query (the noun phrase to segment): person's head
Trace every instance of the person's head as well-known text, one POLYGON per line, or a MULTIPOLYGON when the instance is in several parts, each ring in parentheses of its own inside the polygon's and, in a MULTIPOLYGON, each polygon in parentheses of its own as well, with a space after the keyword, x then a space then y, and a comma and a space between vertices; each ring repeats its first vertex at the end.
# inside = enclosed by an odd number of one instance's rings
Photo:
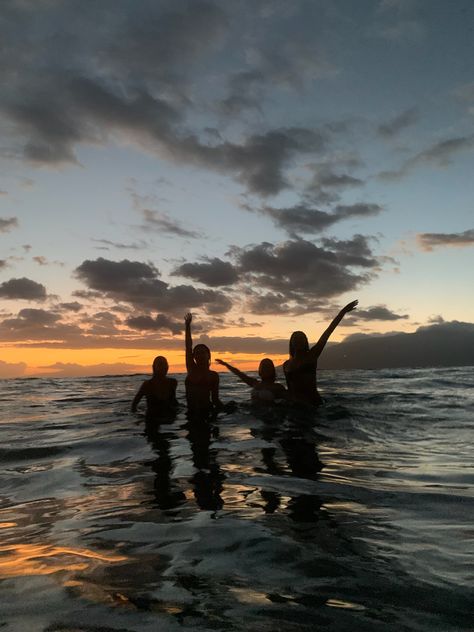
POLYGON ((276 372, 274 364, 272 360, 268 358, 263 358, 260 363, 258 371, 259 375, 262 380, 269 380, 274 381, 276 378, 276 372))
POLYGON ((197 344, 193 350, 193 358, 195 362, 198 367, 206 367, 208 368, 211 362, 211 353, 209 348, 204 344, 197 344))
POLYGON ((153 375, 156 377, 162 377, 166 376, 169 367, 167 359, 163 356, 157 356, 154 360, 152 365, 153 371, 153 375))
POLYGON ((298 353, 305 352, 309 351, 309 343, 307 337, 305 333, 301 331, 296 331, 291 334, 289 345, 289 353, 290 357, 294 357, 298 353))

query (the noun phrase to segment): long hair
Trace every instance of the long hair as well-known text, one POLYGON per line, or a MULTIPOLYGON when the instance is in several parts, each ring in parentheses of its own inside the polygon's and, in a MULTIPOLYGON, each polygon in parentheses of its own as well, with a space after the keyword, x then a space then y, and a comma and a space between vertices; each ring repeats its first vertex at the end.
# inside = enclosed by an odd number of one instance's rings
POLYGON ((289 353, 290 357, 294 357, 295 351, 295 338, 298 337, 304 337, 305 343, 305 352, 309 352, 309 343, 307 337, 305 333, 301 331, 294 331, 291 335, 289 342, 289 353))

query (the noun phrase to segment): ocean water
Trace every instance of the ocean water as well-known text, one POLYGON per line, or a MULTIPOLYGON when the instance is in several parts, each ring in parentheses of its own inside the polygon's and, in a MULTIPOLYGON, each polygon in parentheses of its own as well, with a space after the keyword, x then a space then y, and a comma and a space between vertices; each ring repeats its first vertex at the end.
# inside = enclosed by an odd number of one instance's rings
POLYGON ((172 422, 147 435, 142 414, 129 413, 130 402, 143 377, 137 376, 61 379, 0 380, 0 630, 7 632, 71 632, 184 630, 307 631, 473 631, 473 460, 474 368, 439 369, 320 372, 320 385, 326 404, 316 411, 305 412, 289 409, 259 412, 248 405, 249 389, 230 375, 222 374, 221 399, 239 402, 235 412, 220 415, 210 426, 189 427, 183 409, 172 422))

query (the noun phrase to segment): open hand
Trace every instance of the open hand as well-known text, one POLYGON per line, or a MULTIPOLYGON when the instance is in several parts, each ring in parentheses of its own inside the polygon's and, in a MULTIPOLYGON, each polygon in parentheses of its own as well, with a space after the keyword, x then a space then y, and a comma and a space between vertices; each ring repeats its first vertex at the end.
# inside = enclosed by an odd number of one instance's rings
POLYGON ((192 313, 187 313, 184 318, 184 320, 186 325, 190 325, 192 320, 192 313))
POLYGON ((358 303, 358 300, 354 300, 345 306, 342 311, 345 313, 349 312, 353 310, 357 307, 358 303))

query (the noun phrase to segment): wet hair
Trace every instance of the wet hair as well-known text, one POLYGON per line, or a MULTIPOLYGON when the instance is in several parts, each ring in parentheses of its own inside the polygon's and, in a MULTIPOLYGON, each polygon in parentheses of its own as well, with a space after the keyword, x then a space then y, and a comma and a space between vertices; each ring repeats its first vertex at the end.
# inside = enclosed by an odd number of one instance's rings
POLYGON ((259 365, 259 375, 262 368, 265 367, 271 368, 272 372, 272 378, 276 380, 276 372, 274 364, 272 360, 268 358, 263 358, 265 359, 262 359, 259 365))
POLYGON ((200 351, 204 351, 207 353, 208 357, 209 365, 211 361, 211 353, 209 347, 206 345, 201 343, 194 346, 193 351, 193 357, 200 351))
POLYGON ((157 372, 156 370, 156 366, 158 363, 162 363, 166 368, 165 375, 168 371, 169 365, 167 359, 163 356, 156 356, 154 360, 152 366, 154 376, 157 372))
POLYGON ((291 335, 289 342, 289 353, 290 357, 294 357, 295 351, 295 338, 298 336, 303 336, 305 340, 305 352, 309 352, 309 343, 307 337, 305 333, 301 331, 294 331, 291 335))

